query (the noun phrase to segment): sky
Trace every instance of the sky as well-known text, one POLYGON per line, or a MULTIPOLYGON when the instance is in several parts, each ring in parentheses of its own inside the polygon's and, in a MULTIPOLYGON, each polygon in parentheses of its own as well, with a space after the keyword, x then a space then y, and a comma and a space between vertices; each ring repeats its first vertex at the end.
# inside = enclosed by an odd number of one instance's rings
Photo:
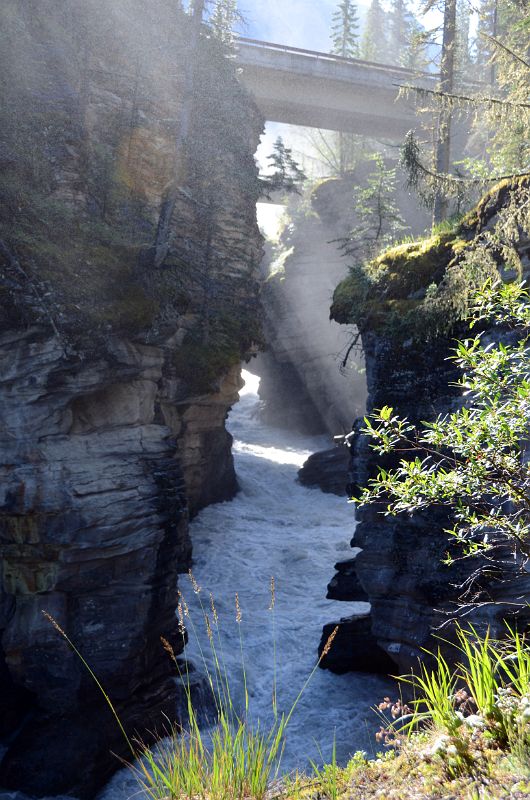
MULTIPOLYGON (((333 12, 337 6, 337 0, 240 0, 239 5, 247 24, 244 35, 269 41, 288 44, 292 46, 315 50, 329 50, 329 31, 333 12)), ((367 6, 369 2, 358 2, 359 6, 367 6)))
MULTIPOLYGON (((339 0, 239 0, 238 6, 246 22, 245 29, 241 31, 243 35, 250 37, 307 49, 328 51, 330 46, 329 34, 333 12, 337 9, 339 0)), ((438 21, 439 14, 435 11, 426 15, 423 19, 428 27, 438 21)), ((370 0, 355 0, 362 18, 370 4, 370 0)), ((419 9, 420 0, 412 0, 409 4, 412 10, 419 9)))

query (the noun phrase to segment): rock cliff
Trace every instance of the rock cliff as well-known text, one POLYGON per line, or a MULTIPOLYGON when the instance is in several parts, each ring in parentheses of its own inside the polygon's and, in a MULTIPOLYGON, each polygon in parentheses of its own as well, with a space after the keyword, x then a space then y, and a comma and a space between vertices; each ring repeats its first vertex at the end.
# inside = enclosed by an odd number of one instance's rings
MULTIPOLYGON (((343 256, 338 244, 355 226, 355 209, 359 191, 365 186, 371 168, 369 161, 342 178, 327 179, 313 187, 308 197, 292 200, 288 209, 289 221, 278 245, 264 263, 269 272, 263 288, 264 328, 267 349, 255 365, 261 376, 260 395, 264 402, 264 416, 273 424, 310 432, 337 434, 350 432, 352 422, 363 410, 366 399, 366 381, 360 347, 349 348, 356 336, 356 327, 343 328, 328 317, 328 308, 335 286, 347 273, 348 259, 343 256), (340 367, 348 353, 347 364, 340 367)), ((415 234, 422 232, 426 223, 425 213, 418 210, 416 201, 402 191, 398 203, 405 220, 415 234)))
MULTIPOLYGON (((415 423, 432 419, 455 408, 463 400, 453 382, 458 377, 453 363, 447 360, 456 338, 468 335, 468 329, 462 322, 470 289, 492 275, 506 274, 498 245, 488 250, 485 234, 492 230, 511 202, 514 184, 504 183, 493 189, 461 223, 428 239, 391 249, 369 265, 356 267, 336 289, 331 316, 341 323, 356 324, 361 332, 367 372, 368 412, 388 404, 415 423)), ((366 617, 341 620, 342 656, 325 665, 334 670, 365 669, 367 651, 371 652, 375 664, 381 662, 381 650, 390 656, 399 671, 406 672, 425 654, 422 648, 438 647, 431 632, 459 613, 460 588, 476 566, 471 560, 457 560, 450 568, 441 562, 451 545, 444 528, 450 527, 447 513, 439 508, 412 515, 385 516, 381 507, 369 506, 356 511, 358 521, 351 545, 359 549, 350 561, 337 565, 338 572, 329 587, 329 596, 338 599, 362 598, 371 602, 370 627, 366 636, 366 617)), ((481 604, 467 608, 467 619, 483 630, 490 624, 493 635, 502 634, 504 617, 527 626, 528 613, 512 604, 530 591, 530 577, 507 566, 507 580, 481 583, 481 604)), ((398 462, 400 455, 377 456, 362 435, 354 439, 351 468, 354 482, 362 486, 381 467, 390 468, 398 462)), ((512 225, 512 246, 517 249, 524 274, 529 273, 530 231, 512 225)), ((523 179, 518 186, 528 187, 530 179, 523 179)))
POLYGON ((259 338, 257 269, 262 251, 254 210, 259 190, 254 155, 263 121, 236 79, 233 64, 204 30, 193 54, 189 52, 191 19, 171 0, 78 3, 53 0, 7 0, 0 11, 0 90, 3 112, 0 139, 0 420, 0 545, 2 560, 0 588, 0 740, 7 749, 0 765, 0 786, 37 795, 64 793, 90 797, 120 762, 110 752, 126 755, 115 721, 86 670, 42 613, 49 612, 78 646, 114 702, 128 733, 147 737, 160 728, 162 711, 172 720, 177 716, 178 694, 173 668, 159 641, 161 635, 183 650, 174 619, 178 573, 190 566, 189 514, 237 491, 225 420, 240 388, 239 365, 259 338), (165 257, 157 264, 152 252, 165 202, 173 191, 175 206, 167 232, 165 257), (192 114, 184 149, 175 146, 183 112, 192 114), (190 57, 194 59, 193 97, 186 96, 186 72, 190 57))

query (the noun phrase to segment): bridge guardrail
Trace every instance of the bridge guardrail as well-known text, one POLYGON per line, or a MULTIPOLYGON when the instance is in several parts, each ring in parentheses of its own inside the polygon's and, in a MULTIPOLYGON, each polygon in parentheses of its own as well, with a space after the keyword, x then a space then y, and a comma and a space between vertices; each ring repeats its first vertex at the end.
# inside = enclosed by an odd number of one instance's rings
POLYGON ((290 53, 309 57, 316 60, 350 64, 354 66, 366 67, 372 69, 377 69, 383 72, 396 74, 413 79, 424 78, 432 80, 438 78, 438 74, 434 73, 415 71, 403 67, 356 59, 285 45, 261 40, 253 39, 248 37, 238 36, 236 42, 249 45, 258 49, 269 50, 273 49, 287 54, 290 53))

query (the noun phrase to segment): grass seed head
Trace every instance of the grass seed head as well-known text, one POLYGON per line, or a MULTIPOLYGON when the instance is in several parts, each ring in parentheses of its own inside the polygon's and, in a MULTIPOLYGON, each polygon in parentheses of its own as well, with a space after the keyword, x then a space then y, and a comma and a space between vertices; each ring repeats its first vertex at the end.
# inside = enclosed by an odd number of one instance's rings
POLYGON ((184 617, 183 604, 181 600, 179 600, 177 607, 179 623, 178 622, 179 632, 184 636, 186 630, 184 621, 184 617))
POLYGON ((213 636, 209 615, 205 613, 205 621, 208 638, 211 644, 213 641, 213 636))
POLYGON ((212 612, 213 619, 216 625, 218 622, 218 616, 214 600, 212 593, 210 593, 210 604, 212 612))
POLYGON ((161 636, 160 640, 164 649, 168 654, 172 660, 176 663, 176 658, 174 650, 172 646, 169 641, 165 638, 161 636))
POLYGON ((44 616, 53 626, 64 638, 67 638, 65 631, 61 628, 57 621, 46 611, 42 610, 42 613, 44 616))
POLYGON ((201 588, 198 584, 193 574, 191 568, 188 572, 188 575, 193 588, 193 590, 195 594, 199 594, 201 592, 201 588))
POLYGON ((275 580, 274 576, 271 576, 270 583, 270 591, 271 599, 270 603, 269 610, 273 610, 275 606, 275 580))
POLYGON ((241 623, 242 617, 241 607, 240 606, 238 593, 235 594, 236 616, 236 621, 238 624, 241 623))
POLYGON ((328 638, 325 645, 321 657, 320 661, 327 656, 331 648, 333 642, 338 632, 339 626, 336 626, 328 638))

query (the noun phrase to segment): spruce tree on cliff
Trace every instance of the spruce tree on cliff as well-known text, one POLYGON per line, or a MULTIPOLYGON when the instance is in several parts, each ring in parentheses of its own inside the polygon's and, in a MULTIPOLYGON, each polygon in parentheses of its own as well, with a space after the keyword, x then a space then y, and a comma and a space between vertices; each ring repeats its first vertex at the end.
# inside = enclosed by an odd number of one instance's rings
POLYGON ((384 63, 386 59, 387 49, 387 41, 385 12, 381 5, 380 0, 372 0, 367 14, 365 27, 360 46, 360 55, 364 60, 373 61, 384 63))
MULTIPOLYGON (((333 15, 331 32, 332 46, 331 52, 342 57, 359 58, 359 24, 356 5, 350 0, 341 0, 333 15)), ((354 140, 352 135, 341 131, 337 135, 338 157, 338 171, 340 175, 344 175, 348 166, 351 162, 351 156, 354 149, 354 140)))
POLYGON ((273 171, 272 173, 261 177, 264 196, 269 197, 272 192, 283 192, 300 194, 300 187, 306 179, 306 176, 297 163, 292 154, 292 150, 285 146, 284 142, 281 136, 275 140, 272 154, 267 158, 273 171))
POLYGON ((350 0, 341 0, 332 18, 332 24, 331 35, 332 43, 331 54, 338 55, 343 57, 356 58, 359 56, 359 23, 356 5, 350 0))
POLYGON ((374 153, 369 157, 373 164, 373 168, 368 176, 364 188, 356 189, 354 201, 355 224, 347 238, 341 241, 340 248, 345 256, 354 256, 357 261, 372 260, 385 248, 389 246, 406 232, 407 227, 396 203, 396 167, 388 167, 380 153, 374 153))
POLYGON ((212 31, 215 37, 224 43, 227 47, 232 48, 234 44, 234 29, 241 16, 238 10, 237 0, 216 0, 209 21, 212 31))

